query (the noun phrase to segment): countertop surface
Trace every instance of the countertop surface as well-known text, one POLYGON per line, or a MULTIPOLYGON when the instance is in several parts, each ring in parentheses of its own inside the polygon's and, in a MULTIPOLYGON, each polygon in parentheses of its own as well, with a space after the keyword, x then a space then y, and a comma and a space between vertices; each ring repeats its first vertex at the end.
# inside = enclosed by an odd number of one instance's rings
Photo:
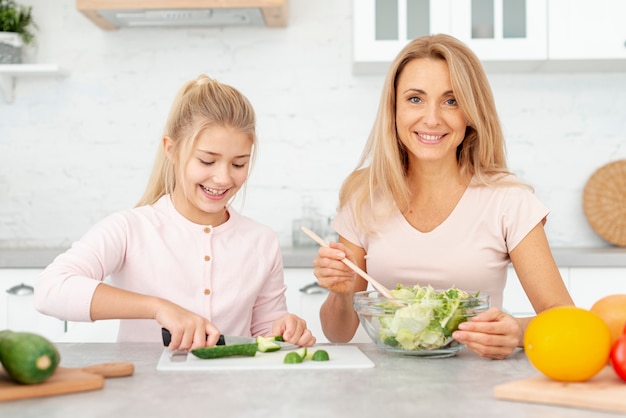
MULTIPOLYGON (((558 267, 626 267, 626 247, 553 247, 552 251, 558 267)), ((40 248, 14 249, 0 248, 0 268, 42 268, 46 266, 59 254, 66 248, 40 248)), ((312 267, 312 262, 317 254, 318 247, 286 247, 281 250, 285 268, 307 268, 312 267)))
POLYGON ((368 369, 223 371, 157 371, 156 367, 163 348, 159 344, 143 343, 58 343, 62 367, 80 367, 103 362, 128 361, 135 363, 135 374, 129 377, 106 379, 104 388, 96 391, 4 402, 0 402, 0 416, 25 418, 82 417, 169 417, 275 417, 357 417, 505 417, 509 418, 530 417, 604 418, 623 415, 583 409, 500 400, 493 397, 493 387, 498 384, 533 376, 538 373, 528 361, 523 351, 518 351, 510 358, 498 361, 483 359, 466 349, 453 358, 433 359, 387 354, 372 344, 355 344, 376 365, 368 369))

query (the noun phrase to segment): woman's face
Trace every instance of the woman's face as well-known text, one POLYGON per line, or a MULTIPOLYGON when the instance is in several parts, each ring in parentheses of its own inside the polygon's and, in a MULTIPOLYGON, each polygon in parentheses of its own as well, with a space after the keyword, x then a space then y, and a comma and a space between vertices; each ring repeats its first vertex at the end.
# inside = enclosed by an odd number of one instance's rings
POLYGON ((396 90, 396 127, 399 138, 406 148, 409 154, 409 164, 412 166, 429 162, 456 161, 456 149, 464 139, 467 125, 465 118, 457 103, 451 84, 448 64, 444 60, 416 59, 407 63, 398 78, 396 90))
POLYGON ((181 214, 194 223, 217 226, 221 224, 227 220, 224 208, 245 182, 247 178, 252 148, 252 140, 249 135, 231 127, 214 126, 206 129, 201 133, 192 152, 191 157, 184 168, 184 179, 177 178, 173 196, 174 205, 181 214))

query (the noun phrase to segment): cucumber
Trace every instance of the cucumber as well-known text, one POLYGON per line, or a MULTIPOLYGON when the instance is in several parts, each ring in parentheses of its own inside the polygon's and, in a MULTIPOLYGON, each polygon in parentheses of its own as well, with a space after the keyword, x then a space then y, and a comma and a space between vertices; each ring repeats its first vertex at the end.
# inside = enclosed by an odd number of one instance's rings
POLYGON ((307 348, 305 347, 301 347, 295 351, 301 358, 303 360, 306 358, 307 354, 307 348))
POLYGON ((275 337, 268 337, 258 336, 256 340, 258 347, 258 351, 263 352, 272 352, 280 350, 281 346, 275 342, 275 337))
POLYGON ((48 379, 55 371, 60 361, 60 355, 55 345, 43 336, 37 334, 26 332, 15 332, 8 330, 0 332, 0 360, 7 374, 15 381, 22 384, 31 384, 40 383, 48 379))
POLYGON ((294 352, 290 352, 285 355, 284 359, 284 363, 287 364, 298 364, 303 362, 303 359, 298 353, 294 352))
POLYGON ((315 361, 329 361, 329 355, 327 351, 323 350, 317 350, 313 353, 312 357, 312 360, 315 361))
POLYGON ((197 357, 203 359, 210 359, 234 356, 246 356, 251 357, 255 356, 258 348, 258 343, 252 343, 250 344, 239 344, 220 346, 205 347, 203 348, 192 350, 191 353, 197 357))

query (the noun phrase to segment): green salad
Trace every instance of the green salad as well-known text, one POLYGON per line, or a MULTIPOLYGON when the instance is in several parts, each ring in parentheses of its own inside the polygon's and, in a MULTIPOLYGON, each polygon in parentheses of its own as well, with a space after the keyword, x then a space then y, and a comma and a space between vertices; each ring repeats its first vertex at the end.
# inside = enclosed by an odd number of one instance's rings
POLYGON ((430 286, 422 287, 418 285, 411 287, 405 287, 399 284, 396 289, 390 291, 394 299, 407 303, 398 308, 398 302, 386 301, 377 306, 384 310, 385 314, 379 317, 380 326, 379 333, 380 341, 389 346, 405 350, 428 350, 442 348, 454 342, 451 336, 460 323, 467 321, 468 317, 466 313, 467 309, 479 303, 471 298, 478 297, 478 293, 472 295, 455 287, 442 291, 436 291, 430 286))

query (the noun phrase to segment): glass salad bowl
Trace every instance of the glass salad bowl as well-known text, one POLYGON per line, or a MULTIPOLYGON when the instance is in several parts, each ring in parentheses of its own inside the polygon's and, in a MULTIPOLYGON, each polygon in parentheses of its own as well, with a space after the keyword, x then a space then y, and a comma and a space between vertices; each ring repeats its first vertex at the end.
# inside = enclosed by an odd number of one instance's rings
POLYGON ((451 357, 465 347, 453 339, 451 335, 457 329, 459 324, 466 321, 473 316, 488 309, 490 304, 489 295, 474 291, 470 292, 461 290, 454 287, 446 290, 436 290, 429 286, 404 287, 400 285, 395 289, 390 291, 394 299, 385 298, 378 291, 364 291, 355 293, 353 298, 354 306, 362 326, 375 344, 380 348, 389 352, 435 358, 451 357))

